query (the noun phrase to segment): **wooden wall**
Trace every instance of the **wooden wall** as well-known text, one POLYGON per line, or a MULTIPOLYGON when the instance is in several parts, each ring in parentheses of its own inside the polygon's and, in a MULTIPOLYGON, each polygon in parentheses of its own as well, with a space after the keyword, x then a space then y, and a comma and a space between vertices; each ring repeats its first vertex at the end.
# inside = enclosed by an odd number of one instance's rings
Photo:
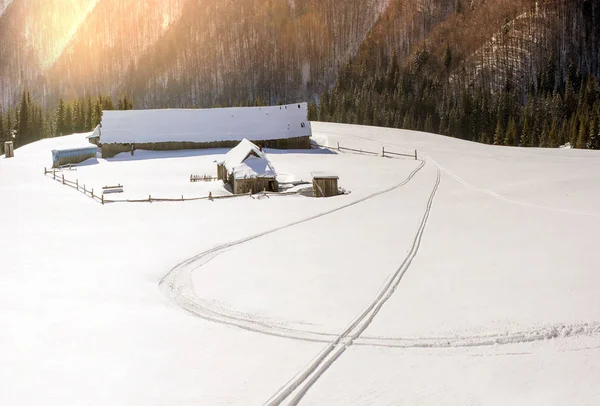
POLYGON ((332 178, 313 178, 313 197, 330 197, 338 195, 338 179, 332 178))
MULTIPOLYGON (((157 150, 162 151, 196 149, 232 148, 238 145, 240 141, 217 141, 213 142, 200 143, 194 142, 170 142, 148 143, 135 143, 135 149, 144 150, 157 150)), ((310 136, 308 136, 294 138, 271 140, 255 141, 251 141, 259 147, 278 149, 311 149, 310 136)), ((102 144, 102 158, 111 158, 120 153, 126 152, 130 152, 131 148, 131 144, 102 144)))
POLYGON ((264 190, 272 192, 278 192, 278 184, 275 178, 259 178, 237 179, 233 178, 233 176, 230 176, 229 182, 232 187, 233 194, 246 194, 252 191, 252 194, 263 192, 264 190))

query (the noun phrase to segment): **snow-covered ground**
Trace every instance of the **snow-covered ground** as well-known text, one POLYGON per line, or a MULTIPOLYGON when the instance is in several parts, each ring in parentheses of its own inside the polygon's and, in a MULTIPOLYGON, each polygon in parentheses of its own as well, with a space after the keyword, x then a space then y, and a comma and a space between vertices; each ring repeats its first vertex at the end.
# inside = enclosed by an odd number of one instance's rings
MULTIPOLYGON (((322 200, 298 196, 243 197, 213 201, 101 205, 42 174, 51 163, 51 149, 82 146, 85 134, 46 140, 15 150, 15 159, 0 158, 0 244, 3 248, 0 275, 0 404, 112 405, 271 404, 396 404, 596 404, 600 396, 600 306, 598 295, 600 260, 595 250, 600 220, 600 156, 597 152, 566 149, 544 150, 486 146, 429 134, 379 128, 313 123, 314 137, 319 143, 374 151, 419 152, 420 161, 324 151, 266 151, 276 170, 287 180, 310 180, 310 171, 334 171, 350 194, 322 200)), ((100 191, 103 185, 123 184, 125 193, 110 198, 187 197, 228 194, 221 182, 189 183, 189 175, 213 175, 226 150, 126 153, 109 160, 91 160, 74 171, 65 171, 65 177, 100 191)))

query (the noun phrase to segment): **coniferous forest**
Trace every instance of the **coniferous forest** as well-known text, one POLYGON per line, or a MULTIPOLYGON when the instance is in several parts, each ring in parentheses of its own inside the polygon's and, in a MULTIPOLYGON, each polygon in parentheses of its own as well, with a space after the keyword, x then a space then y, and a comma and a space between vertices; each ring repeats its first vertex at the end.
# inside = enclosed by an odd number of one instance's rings
POLYGON ((143 2, 119 0, 70 0, 70 5, 51 0, 35 15, 29 15, 28 0, 14 0, 0 16, 0 140, 14 139, 18 146, 43 138, 91 130, 98 124, 103 109, 182 107, 187 108, 238 105, 255 105, 310 101, 310 119, 315 120, 393 127, 432 132, 483 143, 527 147, 557 147, 568 143, 575 148, 600 149, 600 4, 592 0, 419 0, 323 0, 235 0, 171 0, 154 7, 143 2), (41 30, 36 24, 61 26, 51 35, 32 41, 26 36, 41 30), (57 18, 68 13, 71 30, 57 18))

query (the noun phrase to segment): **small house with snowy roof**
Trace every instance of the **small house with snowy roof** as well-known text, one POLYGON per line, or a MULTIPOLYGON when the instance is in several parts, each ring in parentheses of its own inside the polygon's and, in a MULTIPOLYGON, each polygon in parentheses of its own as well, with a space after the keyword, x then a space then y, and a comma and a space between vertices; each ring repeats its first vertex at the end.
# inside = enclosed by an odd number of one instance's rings
POLYGON ((274 168, 264 152, 257 145, 244 138, 240 143, 226 154, 224 160, 217 164, 217 178, 230 186, 234 194, 257 193, 264 191, 270 191, 274 192, 278 191, 278 184, 276 178, 276 172, 274 168))

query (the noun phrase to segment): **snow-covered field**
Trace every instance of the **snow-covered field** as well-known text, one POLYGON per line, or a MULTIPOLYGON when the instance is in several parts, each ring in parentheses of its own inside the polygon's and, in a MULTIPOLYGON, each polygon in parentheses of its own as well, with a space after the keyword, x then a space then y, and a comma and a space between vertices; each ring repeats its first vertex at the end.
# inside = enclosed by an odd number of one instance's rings
MULTIPOLYGON (((310 180, 310 171, 334 171, 350 194, 322 200, 298 196, 241 197, 214 201, 101 205, 42 174, 51 164, 51 149, 82 146, 84 134, 46 140, 15 150, 15 159, 0 158, 0 247, 0 404, 21 405, 218 405, 303 404, 328 405, 369 404, 530 405, 597 404, 600 394, 600 259, 596 252, 600 217, 600 155, 594 151, 522 149, 481 145, 429 134, 379 128, 313 123, 314 137, 319 143, 374 151, 419 152, 420 161, 324 151, 267 151, 276 170, 287 180, 310 180)), ((64 176, 96 190, 107 184, 122 184, 125 192, 117 198, 188 197, 228 194, 221 182, 189 183, 189 175, 213 175, 226 150, 167 152, 136 151, 134 158, 125 153, 109 160, 92 160, 64 176)))

